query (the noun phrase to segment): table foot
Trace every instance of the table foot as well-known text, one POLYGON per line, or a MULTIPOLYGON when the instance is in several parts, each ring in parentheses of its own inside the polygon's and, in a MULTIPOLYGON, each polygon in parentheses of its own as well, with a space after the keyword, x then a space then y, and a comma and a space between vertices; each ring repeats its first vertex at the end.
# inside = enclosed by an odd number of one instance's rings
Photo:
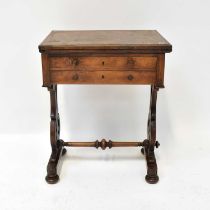
POLYGON ((50 184, 54 184, 58 182, 59 181, 59 177, 57 173, 57 168, 60 157, 60 156, 65 154, 67 149, 63 148, 62 144, 59 144, 59 146, 56 153, 52 153, 49 160, 47 167, 47 176, 45 178, 46 182, 50 184))
POLYGON ((158 175, 153 176, 151 175, 147 175, 146 174, 145 179, 147 182, 147 183, 152 184, 156 184, 159 180, 159 179, 158 175))
MULTIPOLYGON (((159 180, 159 178, 157 172, 157 165, 154 150, 154 146, 150 144, 151 143, 147 140, 144 141, 144 146, 141 150, 141 153, 145 156, 147 167, 147 175, 145 176, 145 180, 150 184, 156 184, 159 180)), ((159 146, 159 145, 158 141, 155 145, 159 146)))
POLYGON ((147 165, 147 174, 145 178, 148 183, 153 184, 157 183, 159 180, 159 178, 157 174, 157 165, 155 156, 154 151, 155 150, 145 149, 145 154, 147 165))
POLYGON ((51 176, 48 175, 45 177, 45 181, 46 180, 48 184, 54 184, 58 182, 59 180, 59 176, 57 175, 51 177, 51 176))

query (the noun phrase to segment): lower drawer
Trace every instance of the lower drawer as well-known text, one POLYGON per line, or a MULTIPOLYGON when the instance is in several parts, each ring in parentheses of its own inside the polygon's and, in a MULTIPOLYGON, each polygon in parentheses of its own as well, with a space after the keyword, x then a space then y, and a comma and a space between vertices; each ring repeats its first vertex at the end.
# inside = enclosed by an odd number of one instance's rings
POLYGON ((145 70, 147 71, 50 71, 50 77, 51 83, 70 84, 154 84, 156 80, 156 71, 152 71, 145 70))

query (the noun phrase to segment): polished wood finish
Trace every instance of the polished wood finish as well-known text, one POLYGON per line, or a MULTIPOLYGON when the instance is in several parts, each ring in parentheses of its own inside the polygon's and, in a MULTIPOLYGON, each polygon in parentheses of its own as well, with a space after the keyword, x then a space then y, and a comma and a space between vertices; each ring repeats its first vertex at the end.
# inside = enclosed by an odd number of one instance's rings
POLYGON ((52 31, 44 41, 39 46, 39 50, 42 55, 42 64, 43 86, 48 88, 50 94, 51 108, 50 139, 52 152, 48 163, 46 181, 51 184, 57 182, 59 178, 57 170, 57 166, 60 156, 66 153, 65 146, 72 147, 92 147, 104 149, 115 147, 142 147, 141 152, 145 155, 145 159, 147 164, 147 174, 145 178, 147 182, 153 184, 158 182, 159 178, 157 172, 157 165, 154 150, 160 145, 156 139, 156 109, 157 93, 159 89, 164 87, 164 75, 165 53, 173 51, 170 43, 165 40, 157 31, 151 30, 111 30, 103 31, 52 31), (138 141, 115 141, 102 139, 101 141, 85 142, 74 141, 66 142, 60 139, 60 119, 58 111, 57 92, 57 84, 127 84, 131 85, 135 84, 151 86, 150 103, 147 127, 147 139, 142 142, 138 141))
POLYGON ((157 55, 140 55, 118 56, 97 56, 87 57, 71 56, 67 57, 63 56, 49 56, 49 79, 52 83, 69 84, 153 84, 156 80, 157 75, 156 68, 158 59, 157 55))
POLYGON ((162 49, 163 52, 171 52, 172 48, 171 44, 166 40, 155 30, 88 30, 84 31, 83 29, 79 31, 52 31, 47 37, 40 45, 39 48, 41 52, 47 51, 58 50, 58 51, 65 50, 89 50, 94 49, 98 50, 100 49, 105 50, 109 49, 113 50, 117 49, 118 50, 127 50, 131 49, 138 50, 144 50, 148 51, 150 50, 155 51, 156 49, 159 53, 162 49))
POLYGON ((103 150, 107 148, 108 146, 111 150, 112 147, 139 147, 144 145, 143 142, 124 142, 110 141, 112 140, 107 141, 104 139, 103 139, 100 141, 97 140, 93 142, 77 142, 79 141, 73 142, 63 142, 63 146, 76 147, 94 147, 98 149, 100 146, 103 150))
POLYGON ((135 70, 139 71, 141 70, 145 71, 154 70, 156 69, 157 61, 157 55, 138 55, 140 56, 135 55, 131 55, 129 56, 97 56, 87 57, 83 56, 81 57, 77 56, 61 57, 53 56, 49 58, 50 60, 50 70, 53 71, 114 71, 118 71, 135 70))
POLYGON ((55 83, 66 84, 152 84, 155 82, 156 78, 156 73, 153 71, 53 71, 55 72, 51 72, 50 77, 51 82, 55 83))
POLYGON ((60 119, 58 111, 57 92, 57 85, 52 85, 48 87, 48 89, 50 93, 51 108, 50 117, 51 118, 50 125, 50 139, 52 151, 48 164, 47 168, 47 172, 46 181, 51 184, 55 183, 58 181, 59 177, 57 173, 57 165, 61 154, 65 154, 66 150, 66 149, 63 148, 63 145, 60 139, 60 119))
POLYGON ((150 99, 150 103, 148 119, 147 128, 147 134, 148 144, 144 145, 144 152, 147 164, 147 174, 145 178, 147 182, 151 183, 155 183, 158 182, 159 178, 157 174, 157 167, 156 160, 154 152, 154 148, 155 146, 157 147, 160 145, 159 144, 156 140, 156 111, 157 93, 158 89, 156 86, 152 85, 151 88, 150 99))
POLYGON ((48 56, 48 58, 45 53, 41 55, 42 57, 44 67, 43 68, 43 86, 48 86, 51 84, 118 84, 155 84, 159 87, 164 87, 164 61, 165 57, 164 54, 156 54, 158 55, 150 54, 146 55, 144 54, 139 56, 131 54, 130 55, 118 56, 113 57, 113 55, 105 57, 94 56, 79 58, 81 57, 53 56, 48 56), (90 62, 87 60, 90 59, 90 62))

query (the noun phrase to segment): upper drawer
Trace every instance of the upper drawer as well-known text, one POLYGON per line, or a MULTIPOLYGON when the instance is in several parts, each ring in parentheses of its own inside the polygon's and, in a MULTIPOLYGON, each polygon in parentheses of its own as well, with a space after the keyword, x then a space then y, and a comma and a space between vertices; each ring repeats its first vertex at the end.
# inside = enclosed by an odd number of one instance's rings
POLYGON ((146 55, 148 56, 112 56, 108 57, 102 56, 79 57, 81 56, 75 57, 70 57, 66 56, 62 57, 51 57, 49 58, 50 66, 50 70, 66 70, 73 71, 77 70, 81 71, 85 70, 92 71, 121 70, 156 70, 157 58, 156 56, 152 56, 146 55))

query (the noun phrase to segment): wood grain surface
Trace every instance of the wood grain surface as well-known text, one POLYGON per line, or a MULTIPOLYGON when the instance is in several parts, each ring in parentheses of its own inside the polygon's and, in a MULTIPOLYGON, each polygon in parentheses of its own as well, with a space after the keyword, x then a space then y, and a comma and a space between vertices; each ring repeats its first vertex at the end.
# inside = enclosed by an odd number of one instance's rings
POLYGON ((157 183, 159 179, 157 171, 157 165, 154 150, 155 146, 158 149, 159 143, 156 139, 156 111, 157 91, 164 86, 164 75, 165 53, 172 51, 172 47, 156 30, 128 30, 124 31, 120 30, 109 30, 107 31, 52 31, 43 42, 39 45, 39 49, 42 54, 42 64, 43 86, 48 88, 50 94, 51 108, 50 139, 52 152, 48 163, 46 181, 51 184, 57 183, 59 178, 57 167, 60 156, 66 153, 64 146, 77 147, 93 147, 105 149, 115 147, 137 147, 142 146, 141 152, 144 154, 147 165, 147 173, 145 177, 146 181, 151 184, 157 183), (143 85, 141 84, 151 85, 150 103, 147 127, 147 138, 142 142, 118 142, 102 139, 101 141, 89 142, 65 142, 60 139, 60 119, 58 109, 57 84, 127 84, 131 85, 136 84, 143 85))
POLYGON ((132 84, 151 84, 155 83, 156 79, 156 71, 51 71, 50 78, 50 79, 52 83, 66 84, 132 84))
POLYGON ((133 49, 138 50, 136 49, 142 50, 146 49, 155 50, 161 50, 165 52, 170 52, 172 49, 172 45, 155 30, 88 30, 84 31, 52 31, 43 42, 39 45, 39 49, 41 52, 51 50, 71 50, 80 49, 84 50, 97 49, 133 49))
POLYGON ((87 70, 91 71, 104 70, 110 71, 121 70, 155 70, 157 62, 157 56, 133 56, 130 55, 126 56, 104 56, 80 57, 76 56, 50 57, 49 59, 50 65, 49 69, 53 71, 56 70, 70 70, 68 71, 75 70, 80 70, 84 71, 87 70))

